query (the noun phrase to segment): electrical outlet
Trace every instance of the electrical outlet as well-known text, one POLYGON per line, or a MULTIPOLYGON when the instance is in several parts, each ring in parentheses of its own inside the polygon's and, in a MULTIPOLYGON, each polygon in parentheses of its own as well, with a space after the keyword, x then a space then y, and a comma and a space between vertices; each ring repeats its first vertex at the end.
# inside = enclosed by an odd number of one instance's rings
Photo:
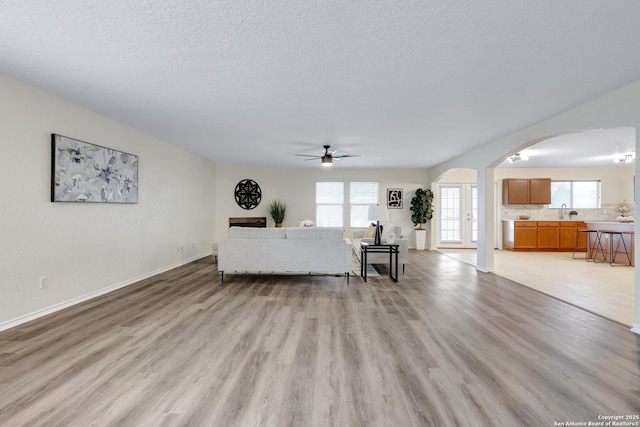
POLYGON ((41 276, 39 282, 40 289, 44 289, 48 287, 49 281, 47 276, 41 276))

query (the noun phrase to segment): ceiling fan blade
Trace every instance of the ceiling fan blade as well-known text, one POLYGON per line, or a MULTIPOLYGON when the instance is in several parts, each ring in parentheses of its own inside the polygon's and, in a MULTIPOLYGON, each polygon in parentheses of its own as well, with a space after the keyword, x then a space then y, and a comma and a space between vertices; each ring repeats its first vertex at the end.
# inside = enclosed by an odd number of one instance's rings
POLYGON ((317 159, 321 158, 323 156, 312 155, 296 154, 295 154, 296 156, 309 157, 317 159))
POLYGON ((321 157, 315 157, 313 158, 309 158, 303 159, 304 161, 315 160, 321 159, 321 157))
POLYGON ((337 159, 351 157, 360 157, 360 155, 354 154, 345 154, 343 155, 333 156, 334 159, 337 159))

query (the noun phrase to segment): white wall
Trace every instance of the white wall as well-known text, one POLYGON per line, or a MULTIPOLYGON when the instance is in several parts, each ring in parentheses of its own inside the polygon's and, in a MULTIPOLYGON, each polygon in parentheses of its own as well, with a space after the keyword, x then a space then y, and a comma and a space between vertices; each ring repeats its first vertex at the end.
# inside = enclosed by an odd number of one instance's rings
POLYGON ((2 151, 0 160, 0 329, 7 328, 79 300, 105 291, 209 253, 214 236, 215 164, 6 76, 0 74, 0 136, 2 151), (51 158, 50 133, 55 133, 139 155, 139 204, 107 204, 50 203, 51 158), (39 276, 49 276, 49 288, 39 290, 39 276))
MULTIPOLYGON (((379 199, 381 204, 386 205, 386 188, 403 188, 404 203, 402 209, 388 209, 389 221, 402 227, 402 232, 409 237, 409 247, 415 247, 414 225, 411 223, 410 200, 417 188, 425 186, 427 174, 426 170, 411 169, 401 170, 377 169, 347 169, 336 167, 329 169, 319 167, 311 169, 270 169, 229 164, 218 164, 215 183, 217 195, 216 212, 216 240, 223 240, 227 237, 228 218, 240 216, 267 216, 269 226, 274 226, 266 211, 269 200, 280 199, 288 204, 288 213, 283 226, 297 226, 300 221, 307 219, 315 220, 315 182, 320 181, 345 181, 345 198, 348 202, 349 195, 348 190, 350 181, 379 181, 379 199), (250 211, 244 210, 235 203, 234 190, 238 182, 247 178, 255 180, 262 189, 262 201, 259 206, 250 211)), ((346 237, 351 237, 353 230, 349 226, 349 212, 345 208, 344 219, 346 237)))
POLYGON ((447 173, 440 178, 438 182, 441 183, 477 183, 477 171, 472 169, 453 169, 447 173))

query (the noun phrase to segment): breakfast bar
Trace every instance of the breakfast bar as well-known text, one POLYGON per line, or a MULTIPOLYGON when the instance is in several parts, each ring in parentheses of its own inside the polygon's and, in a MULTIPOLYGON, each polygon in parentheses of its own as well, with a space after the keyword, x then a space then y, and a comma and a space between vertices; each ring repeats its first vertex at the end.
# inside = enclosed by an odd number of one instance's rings
MULTIPOLYGON (((634 264, 634 223, 629 223, 598 221, 590 222, 585 220, 587 230, 596 230, 600 236, 600 242, 602 247, 602 251, 598 251, 594 253, 596 262, 604 262, 603 252, 608 257, 613 243, 614 252, 617 246, 618 253, 614 253, 613 264, 628 265, 630 260, 632 267, 634 264), (629 260, 624 252, 625 245, 629 256, 629 260), (619 237, 623 240, 624 244, 618 244, 619 237), (613 234, 607 233, 612 232, 613 234)), ((609 263, 609 257, 605 260, 609 263)))

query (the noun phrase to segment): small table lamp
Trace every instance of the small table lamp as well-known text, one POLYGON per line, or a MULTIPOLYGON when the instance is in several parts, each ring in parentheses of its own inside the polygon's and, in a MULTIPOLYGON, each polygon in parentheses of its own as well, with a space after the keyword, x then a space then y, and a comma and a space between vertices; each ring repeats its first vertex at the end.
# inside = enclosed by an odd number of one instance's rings
POLYGON ((383 221, 388 219, 388 213, 386 208, 382 206, 376 205, 370 205, 368 213, 368 220, 372 221, 376 221, 376 231, 375 236, 374 245, 382 245, 381 239, 380 222, 382 219, 383 221))

